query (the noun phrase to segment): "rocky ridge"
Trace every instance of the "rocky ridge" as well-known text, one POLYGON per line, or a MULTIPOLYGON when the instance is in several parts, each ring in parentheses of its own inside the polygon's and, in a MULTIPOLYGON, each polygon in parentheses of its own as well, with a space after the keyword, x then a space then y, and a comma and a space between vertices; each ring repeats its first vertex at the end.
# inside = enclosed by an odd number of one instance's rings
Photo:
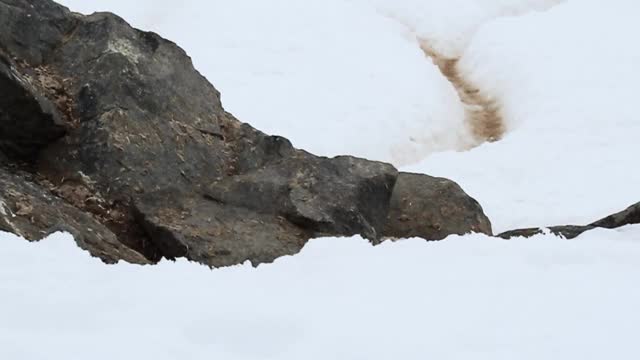
POLYGON ((108 263, 123 261, 143 264, 182 257, 216 268, 250 261, 255 265, 296 253, 313 237, 361 235, 375 244, 387 238, 417 236, 432 240, 474 231, 491 234, 491 226, 480 205, 452 181, 416 174, 400 173, 389 164, 346 156, 325 159, 293 147, 287 139, 262 133, 224 110, 217 90, 194 69, 190 58, 175 44, 153 33, 137 30, 112 13, 76 14, 50 0, 0 0, 0 230, 13 232, 31 240, 42 239, 55 230, 72 232, 79 246, 108 263))

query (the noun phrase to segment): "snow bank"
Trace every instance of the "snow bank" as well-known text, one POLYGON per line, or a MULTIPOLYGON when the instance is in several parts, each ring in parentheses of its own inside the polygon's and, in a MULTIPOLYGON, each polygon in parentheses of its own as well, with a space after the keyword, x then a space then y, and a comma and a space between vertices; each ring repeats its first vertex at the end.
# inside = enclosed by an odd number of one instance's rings
POLYGON ((544 11, 565 0, 414 0, 353 0, 366 4, 373 5, 381 14, 397 21, 408 27, 422 38, 428 40, 436 52, 445 57, 452 58, 460 57, 477 30, 482 24, 498 17, 521 15, 533 11, 544 11))
POLYGON ((635 103, 636 87, 640 80, 637 64, 640 59, 640 48, 634 45, 640 26, 635 17, 640 8, 637 2, 616 0, 605 4, 599 1, 578 1, 562 4, 544 13, 535 13, 515 18, 501 18, 482 27, 460 62, 461 68, 471 80, 493 95, 500 103, 509 130, 505 139, 497 143, 485 145, 465 154, 451 153, 435 154, 411 169, 454 179, 480 201, 498 231, 520 227, 588 222, 625 208, 640 199, 640 173, 634 166, 640 147, 640 123, 635 103))
POLYGON ((4 359, 82 359, 144 358, 163 359, 416 359, 435 358, 458 359, 636 359, 635 336, 640 314, 636 309, 640 298, 638 287, 640 244, 629 239, 640 236, 640 227, 630 227, 615 231, 593 231, 578 241, 563 241, 546 235, 529 240, 503 241, 480 236, 456 237, 437 243, 409 240, 373 248, 361 239, 320 239, 312 241, 300 254, 254 270, 249 265, 214 271, 184 262, 162 264, 157 267, 105 266, 74 247, 71 237, 56 235, 37 245, 1 234, 3 260, 0 264, 0 357, 4 359))
MULTIPOLYGON (((435 40, 441 52, 461 56, 462 71, 501 101, 510 132, 504 140, 463 153, 441 152, 408 169, 453 178, 482 203, 498 231, 521 226, 588 222, 640 200, 640 172, 634 168, 640 130, 632 96, 640 76, 636 68, 640 55, 634 40, 640 29, 634 16, 640 10, 634 1, 569 1, 547 11, 482 23, 497 16, 552 6, 556 1, 392 1, 372 0, 307 2, 283 1, 237 1, 187 2, 180 8, 167 1, 116 1, 107 5, 140 27, 154 29, 182 44, 194 57, 194 61, 222 92, 227 109, 263 130, 291 137, 295 144, 322 154, 347 153, 405 163, 434 150, 416 139, 439 139, 436 149, 454 149, 460 141, 463 113, 452 89, 421 53, 406 25, 435 40)), ((637 285, 640 226, 632 226, 614 231, 594 230, 571 242, 546 235, 506 242, 481 236, 452 237, 440 244, 409 240, 373 248, 359 238, 313 240, 301 254, 255 270, 245 266, 213 271, 182 262, 155 267, 105 266, 76 249, 67 236, 56 236, 36 245, 0 234, 0 359, 104 358, 341 359, 541 359, 637 359, 635 332, 640 316, 636 310, 640 295, 637 285)), ((106 5, 91 1, 67 0, 67 4, 86 12, 106 5)))

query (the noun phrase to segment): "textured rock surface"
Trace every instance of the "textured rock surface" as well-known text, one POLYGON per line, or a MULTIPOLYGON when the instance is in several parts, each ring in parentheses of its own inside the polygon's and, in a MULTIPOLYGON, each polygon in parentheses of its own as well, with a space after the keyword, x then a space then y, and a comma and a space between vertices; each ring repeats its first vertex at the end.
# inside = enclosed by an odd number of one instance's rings
MULTIPOLYGON (((624 210, 599 220, 587 225, 574 225, 554 226, 547 228, 553 233, 564 237, 568 239, 573 239, 585 232, 597 228, 601 228, 612 229, 632 224, 640 224, 640 203, 637 203, 624 210)), ((502 238, 509 239, 515 237, 530 237, 543 232, 543 228, 529 228, 510 231, 497 235, 502 238)))
POLYGON ((119 260, 124 260, 132 263, 145 264, 149 262, 145 257, 124 245, 117 239, 114 233, 92 216, 81 211, 58 198, 44 186, 38 185, 35 181, 31 181, 29 174, 13 174, 0 167, 0 229, 12 232, 29 239, 38 240, 55 231, 65 231, 73 234, 78 245, 108 263, 113 263, 119 260))
POLYGON ((0 87, 3 95, 0 99, 0 151, 18 158, 29 159, 34 157, 40 148, 61 137, 64 133, 63 120, 54 103, 45 97, 36 82, 36 75, 32 72, 23 74, 19 72, 20 66, 14 62, 6 55, 0 52, 0 87))
POLYGON ((419 237, 429 240, 441 240, 452 234, 457 234, 461 235, 473 232, 492 235, 491 223, 485 215, 479 203, 465 193, 459 185, 448 179, 432 177, 427 175, 407 173, 401 173, 398 178, 393 193, 387 221, 384 232, 385 236, 397 238, 404 238, 419 237))
POLYGON ((287 139, 266 135, 241 122, 223 109, 218 91, 194 69, 189 57, 177 45, 152 33, 136 30, 114 14, 98 13, 87 16, 73 13, 49 0, 0 0, 0 163, 2 167, 0 228, 36 240, 57 229, 72 231, 81 247, 108 262, 123 260, 141 263, 183 257, 215 267, 241 263, 248 260, 256 264, 298 252, 310 237, 362 235, 375 243, 385 236, 416 235, 432 239, 469 231, 490 232, 490 226, 479 205, 451 183, 419 175, 402 175, 394 201, 390 201, 399 172, 390 165, 351 157, 322 158, 294 148, 287 139), (416 200, 411 205, 402 200, 410 194, 416 200))

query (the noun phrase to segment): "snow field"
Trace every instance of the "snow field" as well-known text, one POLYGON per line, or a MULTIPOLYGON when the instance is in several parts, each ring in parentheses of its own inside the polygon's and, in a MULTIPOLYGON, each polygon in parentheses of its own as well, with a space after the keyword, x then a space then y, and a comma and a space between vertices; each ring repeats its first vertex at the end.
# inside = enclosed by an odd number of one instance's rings
POLYGON ((633 19, 640 9, 635 1, 609 1, 606 6, 600 1, 570 1, 543 13, 533 13, 515 18, 502 18, 487 24, 481 28, 460 61, 460 68, 471 81, 478 84, 500 102, 508 131, 506 137, 500 142, 485 145, 465 153, 446 152, 433 155, 409 169, 454 179, 481 203, 498 232, 519 227, 588 223, 622 209, 640 200, 640 173, 634 168, 640 135, 640 125, 634 99, 635 87, 640 81, 636 65, 640 57, 640 49, 632 44, 631 35, 640 31, 640 24, 633 19))
MULTIPOLYGON (((346 153, 393 162, 404 169, 452 178, 481 202, 498 232, 516 227, 589 222, 640 200, 639 177, 635 165, 640 127, 633 98, 639 78, 640 50, 635 46, 640 6, 631 0, 506 1, 333 0, 312 2, 243 0, 202 2, 184 1, 179 9, 169 1, 63 1, 78 11, 89 12, 106 6, 141 28, 152 29, 182 45, 193 57, 196 66, 221 90, 226 109, 264 131, 289 137, 295 145, 323 155, 346 153), (417 47, 416 35, 430 39, 441 54, 461 57, 459 70, 500 102, 509 132, 503 140, 464 152, 456 152, 468 139, 462 124, 464 113, 453 89, 417 47)), ((247 265, 213 271, 182 261, 151 267, 105 266, 76 248, 69 236, 57 234, 37 245, 0 233, 0 359, 136 358, 175 359, 469 359, 638 359, 635 335, 639 320, 637 279, 640 274, 640 226, 631 226, 612 231, 594 230, 571 242, 549 235, 505 241, 479 235, 455 236, 437 244, 414 239, 372 247, 360 238, 313 240, 300 254, 254 269, 247 265)))
POLYGON ((435 358, 458 359, 636 359, 635 332, 640 316, 636 309, 640 296, 636 283, 640 248, 631 238, 640 236, 640 227, 632 226, 616 231, 592 231, 577 241, 561 241, 548 235, 527 240, 506 241, 479 236, 453 237, 444 242, 428 243, 418 239, 386 244, 374 248, 360 238, 313 240, 298 256, 279 259, 275 264, 253 269, 248 265, 212 271, 183 261, 145 268, 131 265, 105 266, 76 248, 69 236, 55 235, 40 244, 32 244, 8 235, 2 235, 4 260, 0 266, 0 281, 3 285, 0 330, 0 357, 8 359, 72 359, 90 357, 97 360, 117 357, 167 359, 183 358, 196 359, 414 359, 435 358))

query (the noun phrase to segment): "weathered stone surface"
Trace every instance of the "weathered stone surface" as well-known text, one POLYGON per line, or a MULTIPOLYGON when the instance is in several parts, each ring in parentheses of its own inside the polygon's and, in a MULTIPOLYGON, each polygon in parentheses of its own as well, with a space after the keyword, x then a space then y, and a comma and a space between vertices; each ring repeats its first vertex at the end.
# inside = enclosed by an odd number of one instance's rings
POLYGON ((30 174, 13 174, 0 168, 0 230, 14 233, 29 239, 38 240, 53 232, 64 231, 71 233, 79 246, 108 263, 113 263, 122 260, 132 263, 143 264, 150 263, 145 257, 122 244, 110 230, 94 217, 66 203, 57 197, 44 187, 32 179, 30 174))
POLYGON ((65 131, 63 120, 55 105, 43 95, 44 91, 39 90, 35 73, 19 73, 19 66, 0 51, 0 151, 18 158, 27 159, 33 158, 41 148, 64 135, 65 131))
POLYGON ((52 1, 32 0, 0 0, 0 39, 1 48, 18 59, 28 62, 32 67, 37 67, 43 64, 45 58, 65 40, 66 35, 72 31, 77 22, 76 18, 70 15, 68 10, 52 1))
MULTIPOLYGON (((598 228, 612 229, 632 224, 640 224, 640 203, 637 203, 624 210, 599 220, 587 225, 574 225, 554 226, 547 228, 553 233, 568 239, 573 239, 588 231, 598 228)), ((522 229, 509 231, 498 235, 500 238, 509 239, 515 237, 530 237, 544 232, 542 228, 529 228, 527 229, 522 229)))
POLYGON ((136 205, 139 221, 166 258, 173 259, 183 257, 213 267, 229 266, 249 261, 255 266, 261 263, 269 263, 279 257, 298 253, 312 235, 310 232, 289 222, 284 218, 258 212, 242 207, 228 205, 197 196, 179 196, 165 193, 151 194, 145 198, 139 199, 136 205), (167 201, 173 202, 171 207, 165 207, 167 201))
POLYGON ((394 189, 387 221, 383 232, 385 237, 400 238, 420 237, 429 240, 441 240, 452 234, 457 234, 461 235, 473 232, 492 235, 491 223, 484 213, 479 203, 465 193, 459 185, 448 179, 432 177, 427 175, 407 173, 400 173, 394 189))
POLYGON ((248 260, 255 264, 272 261, 280 256, 297 253, 310 237, 361 235, 376 243, 384 236, 409 234, 433 239, 469 231, 491 232, 480 207, 457 187, 416 175, 403 175, 397 187, 398 171, 390 165, 351 157, 322 158, 294 148, 286 138, 266 135, 241 122, 223 109, 218 91, 194 69, 189 57, 177 45, 152 33, 136 30, 114 14, 98 13, 87 16, 75 14, 49 0, 0 0, 0 130, 0 168, 13 186, 0 186, 0 196, 7 204, 7 212, 30 214, 4 217, 3 228, 35 240, 58 228, 72 231, 81 247, 106 261, 152 262, 183 257, 214 267, 237 264, 248 260), (408 205, 402 199, 412 191, 415 202, 408 205), (11 175, 9 169, 32 177, 11 175), (396 222, 408 215, 412 222, 396 222))
MULTIPOLYGON (((550 232, 556 235, 563 237, 567 239, 572 239, 577 237, 583 233, 590 230, 594 229, 596 227, 585 225, 587 226, 568 225, 563 226, 554 226, 547 228, 550 232)), ((510 239, 516 237, 524 237, 528 238, 536 235, 544 233, 544 228, 529 228, 525 229, 512 230, 502 233, 496 236, 505 239, 510 239)))
POLYGON ((138 196, 134 204, 138 218, 165 256, 171 258, 183 257, 214 267, 232 265, 248 260, 255 264, 271 262, 280 256, 296 254, 310 238, 322 236, 346 236, 360 234, 372 241, 379 240, 396 174, 395 169, 389 165, 349 157, 321 158, 293 149, 284 138, 263 139, 254 146, 272 146, 276 141, 279 154, 261 166, 243 173, 213 181, 202 194, 182 195, 163 191, 138 196))
POLYGON ((610 229, 616 228, 628 225, 640 223, 640 202, 633 205, 622 211, 606 217, 595 222, 589 225, 594 227, 598 227, 610 229))

